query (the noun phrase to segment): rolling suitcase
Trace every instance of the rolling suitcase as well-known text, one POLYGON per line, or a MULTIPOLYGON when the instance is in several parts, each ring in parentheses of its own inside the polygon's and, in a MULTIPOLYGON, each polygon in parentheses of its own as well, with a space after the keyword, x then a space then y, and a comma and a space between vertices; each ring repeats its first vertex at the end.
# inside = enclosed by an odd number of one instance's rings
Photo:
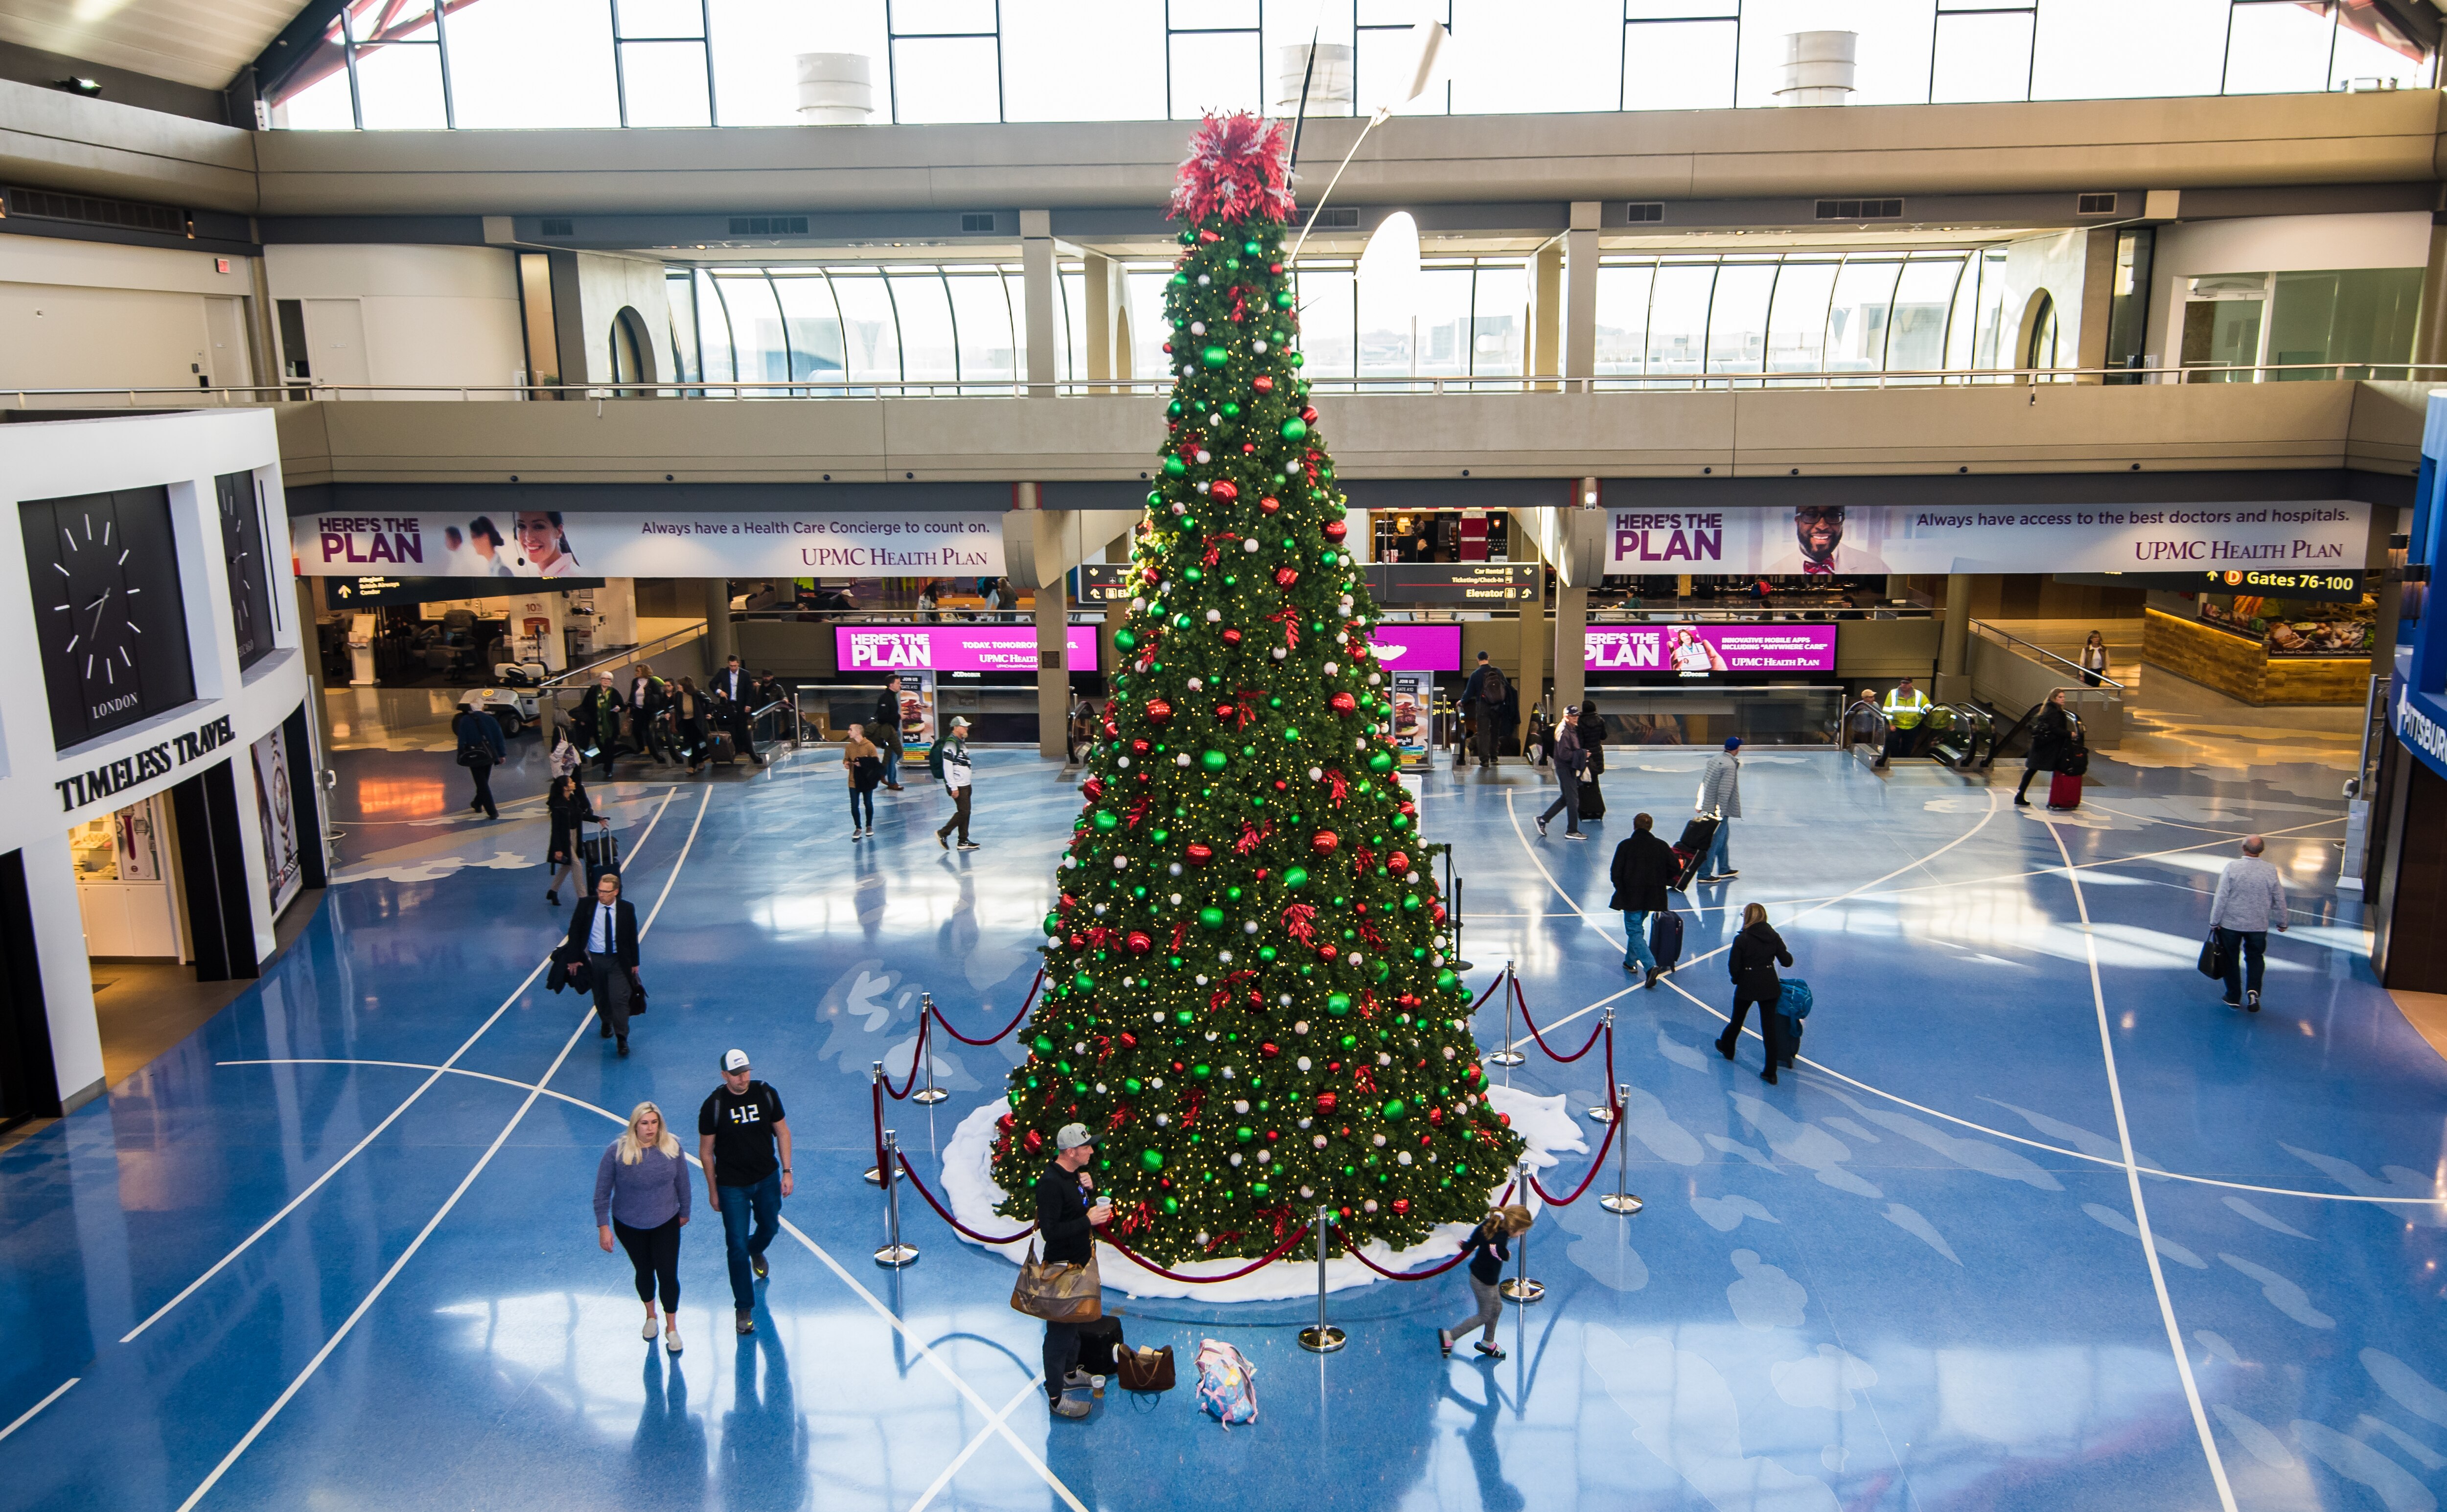
POLYGON ((609 830, 599 830, 596 833, 581 838, 579 847, 588 887, 590 894, 604 872, 620 873, 619 849, 616 835, 609 830))
POLYGON ((1671 885, 1674 891, 1687 891, 1698 875, 1698 868, 1712 845, 1719 822, 1717 818, 1702 816, 1688 822, 1679 839, 1672 847, 1682 864, 1671 885))
POLYGON ((2051 777, 2046 806, 2053 810, 2070 810, 2079 807, 2082 788, 2082 778, 2078 773, 2056 772, 2051 777))
POLYGON ((1654 914, 1651 918, 1649 946, 1651 954, 1660 972, 1670 972, 1677 966, 1683 942, 1683 923, 1677 913, 1667 909, 1654 914))
POLYGON ((1579 799, 1579 807, 1581 818, 1585 821, 1603 818, 1605 810, 1605 804, 1598 780, 1594 777, 1587 777, 1581 780, 1579 799))

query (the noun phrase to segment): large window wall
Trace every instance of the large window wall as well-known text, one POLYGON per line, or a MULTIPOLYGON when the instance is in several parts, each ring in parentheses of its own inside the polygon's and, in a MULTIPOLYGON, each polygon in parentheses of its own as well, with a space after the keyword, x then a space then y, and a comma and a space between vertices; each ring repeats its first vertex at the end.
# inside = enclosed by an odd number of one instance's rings
MULTIPOLYGON (((787 397, 794 385, 822 387, 826 392, 944 394, 1015 387, 1027 374, 1025 300, 1018 265, 866 263, 673 270, 667 288, 680 382, 772 386, 739 389, 744 397, 787 397)), ((1072 377, 1072 352, 1084 349, 1082 273, 1072 267, 1058 270, 1055 375, 1060 382, 1072 377)))
MULTIPOLYGON (((316 47, 273 93, 275 125, 316 130, 797 124, 796 54, 854 51, 873 60, 877 123, 1190 119, 1211 110, 1266 108, 1277 48, 1321 40, 1356 48, 1354 98, 1364 112, 1406 71, 1412 0, 351 0, 316 47)), ((1406 113, 1492 114, 1774 105, 1789 32, 1835 27, 1859 32, 1857 104, 2267 93, 2428 85, 2436 63, 2368 4, 2271 0, 1441 0, 1453 41, 1451 80, 1404 107, 1406 113)))

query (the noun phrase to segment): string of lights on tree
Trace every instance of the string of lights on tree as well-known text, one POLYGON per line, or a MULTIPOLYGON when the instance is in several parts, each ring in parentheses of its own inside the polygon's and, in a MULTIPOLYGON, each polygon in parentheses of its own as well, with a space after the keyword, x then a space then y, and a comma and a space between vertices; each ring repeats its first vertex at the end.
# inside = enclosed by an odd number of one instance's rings
POLYGON ((1059 902, 1045 917, 1048 989, 1031 1020, 992 1152, 1009 1215, 1027 1217, 1059 1126, 1082 1122, 1102 1141, 1092 1171, 1118 1212, 1111 1231, 1158 1262, 1267 1254, 1323 1202, 1348 1240, 1416 1245, 1437 1222, 1476 1220, 1523 1143, 1489 1103, 1448 925, 1390 739, 1388 683, 1370 648, 1378 613, 1345 545, 1345 508, 1304 383, 1282 235, 1292 211, 1281 125, 1241 115, 1207 119, 1195 134, 1169 206, 1184 248, 1166 293, 1175 376, 1157 486, 1136 533, 1112 694, 1082 788, 1086 803, 1058 872, 1059 902))

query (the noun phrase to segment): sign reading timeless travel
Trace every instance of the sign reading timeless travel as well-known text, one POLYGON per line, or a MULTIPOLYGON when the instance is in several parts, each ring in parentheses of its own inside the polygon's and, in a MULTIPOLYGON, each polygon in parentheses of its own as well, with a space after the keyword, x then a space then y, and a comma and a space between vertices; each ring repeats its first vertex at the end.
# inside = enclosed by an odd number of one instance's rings
POLYGON ((1002 576, 1002 515, 991 513, 767 512, 717 511, 645 514, 518 510, 492 514, 317 515, 292 520, 293 550, 300 575, 312 576, 476 577, 547 579, 631 576, 789 576, 845 577, 1002 576))

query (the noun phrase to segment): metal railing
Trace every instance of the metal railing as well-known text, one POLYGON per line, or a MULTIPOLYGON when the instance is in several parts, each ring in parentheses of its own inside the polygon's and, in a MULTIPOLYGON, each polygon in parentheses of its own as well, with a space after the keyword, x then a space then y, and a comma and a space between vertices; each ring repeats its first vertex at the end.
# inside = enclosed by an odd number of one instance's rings
POLYGON ((2000 644, 2025 658, 2062 669, 2082 681, 2082 687, 2065 690, 2070 692, 2078 692, 2089 687, 2110 689, 2119 694, 2125 691, 2125 685, 2101 671, 2092 673, 2078 664, 2001 629, 1973 618, 1968 623, 1972 632, 2000 644), (2095 677, 2097 681, 2093 685, 2089 680, 2095 677))
MULTIPOLYGON (((565 400, 660 399, 709 400, 879 400, 887 398, 1158 397, 1172 391, 1170 376, 1148 379, 1029 381, 993 380, 752 380, 606 384, 488 385, 339 384, 301 379, 261 385, 55 387, 23 387, 0 391, 28 410, 35 398, 64 402, 57 407, 188 407, 350 399, 565 400)), ((1394 375, 1310 377, 1311 394, 1350 396, 1366 394, 1726 393, 1767 388, 1871 389, 1945 387, 2029 387, 2088 383, 2111 387, 2281 381, 2424 381, 2447 376, 2447 364, 2296 363, 2157 368, 1944 369, 1880 371, 1736 372, 1408 377, 1394 375)))

